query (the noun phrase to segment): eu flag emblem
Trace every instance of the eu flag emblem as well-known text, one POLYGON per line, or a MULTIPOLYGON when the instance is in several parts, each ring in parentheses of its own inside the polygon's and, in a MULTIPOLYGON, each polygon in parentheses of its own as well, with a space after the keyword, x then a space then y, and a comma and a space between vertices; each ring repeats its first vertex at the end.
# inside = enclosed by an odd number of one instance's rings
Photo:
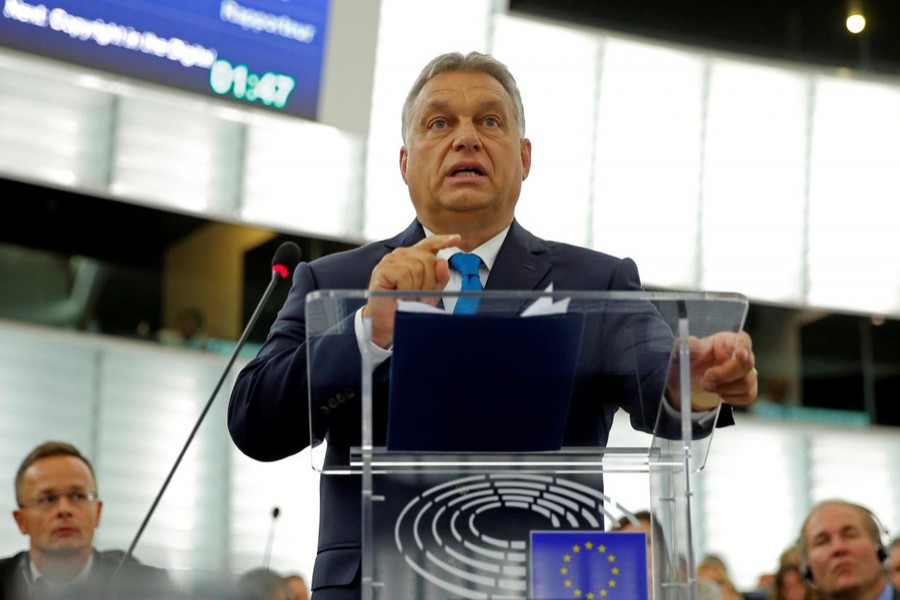
POLYGON ((646 535, 642 532, 628 532, 574 531, 531 531, 530 583, 531 587, 530 599, 539 600, 561 600, 566 599, 595 600, 647 600, 648 594, 646 535))

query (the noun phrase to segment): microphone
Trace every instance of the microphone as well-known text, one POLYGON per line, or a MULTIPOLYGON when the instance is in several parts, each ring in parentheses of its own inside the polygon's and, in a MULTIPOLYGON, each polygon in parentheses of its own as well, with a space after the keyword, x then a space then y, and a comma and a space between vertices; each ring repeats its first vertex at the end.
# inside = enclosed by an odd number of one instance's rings
MULTIPOLYGON (((114 580, 124 564, 131 558, 134 550, 140 538, 190 445, 234 363, 240 351, 245 344, 265 305, 269 299, 276 285, 280 280, 288 278, 291 271, 300 262, 301 250, 295 242, 284 242, 278 248, 273 256, 271 270, 271 278, 269 283, 240 337, 215 387, 170 471, 144 519, 127 551, 121 558, 108 583, 114 580)), ((273 518, 277 517, 277 506, 273 512, 273 518)))
POLYGON ((272 509, 272 518, 265 552, 263 562, 263 568, 268 569, 274 537, 275 527, 276 521, 280 515, 280 510, 277 506, 272 509))

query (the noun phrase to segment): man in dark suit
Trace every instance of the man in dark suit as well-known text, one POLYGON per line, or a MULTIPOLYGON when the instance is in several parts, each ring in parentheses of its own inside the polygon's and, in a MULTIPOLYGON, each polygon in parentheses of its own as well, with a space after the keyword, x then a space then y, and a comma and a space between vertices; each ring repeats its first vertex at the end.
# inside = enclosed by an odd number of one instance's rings
POLYGON ((799 550, 804 574, 819 594, 825 598, 839 600, 900 600, 900 592, 889 580, 884 564, 888 556, 887 543, 888 534, 875 515, 869 509, 857 504, 838 499, 821 502, 812 508, 802 526, 797 546, 799 550))
POLYGON ((119 562, 118 555, 99 552, 92 545, 94 532, 100 521, 102 502, 99 498, 92 465, 73 445, 63 442, 46 442, 33 449, 19 467, 15 481, 17 508, 13 514, 21 532, 30 538, 30 549, 0 561, 0 598, 11 600, 30 598, 171 598, 175 591, 165 571, 130 561, 113 577, 119 562))
MULTIPOLYGON (((324 416, 325 430, 315 431, 317 440, 328 437, 326 464, 347 464, 350 447, 359 443, 360 344, 366 344, 379 365, 373 376, 377 385, 386 383, 397 303, 391 298, 375 296, 359 307, 342 335, 324 336, 313 353, 306 346, 305 298, 310 291, 328 289, 460 291, 463 276, 450 267, 449 257, 461 251, 479 256, 478 276, 488 290, 542 290, 552 282, 555 290, 641 290, 635 262, 572 246, 541 240, 521 227, 513 217, 521 186, 531 167, 531 143, 524 135, 524 111, 515 80, 502 63, 482 54, 451 54, 436 57, 424 68, 409 94, 403 108, 400 168, 418 218, 396 237, 341 254, 327 256, 296 268, 292 290, 259 355, 242 370, 233 389, 228 415, 231 438, 244 453, 259 460, 277 460, 300 451, 309 443, 307 356, 315 379, 312 411, 324 416), (363 335, 363 318, 371 319, 371 338, 363 335)), ((322 477, 319 549, 311 585, 314 599, 358 598, 360 577, 360 483, 357 477, 322 477)), ((700 393, 734 404, 747 404, 756 396, 756 376, 749 337, 731 334, 698 341, 700 393)), ((594 418, 577 423, 592 444, 605 443, 616 405, 592 406, 594 418)), ((632 424, 651 431, 657 411, 631 407, 632 424)), ((588 399, 587 381, 573 393, 588 399)), ((668 344, 663 354, 663 372, 672 346, 668 344)), ((660 394, 647 393, 654 402, 658 408, 660 394)), ((443 307, 452 311, 456 301, 451 298, 443 307)))

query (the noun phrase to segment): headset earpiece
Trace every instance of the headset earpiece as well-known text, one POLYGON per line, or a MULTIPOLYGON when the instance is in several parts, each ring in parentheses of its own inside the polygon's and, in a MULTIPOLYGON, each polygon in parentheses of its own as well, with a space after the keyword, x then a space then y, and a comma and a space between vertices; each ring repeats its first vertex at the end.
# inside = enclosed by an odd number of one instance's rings
POLYGON ((808 565, 804 564, 800 566, 800 572, 803 579, 811 583, 813 582, 813 576, 811 571, 808 565))

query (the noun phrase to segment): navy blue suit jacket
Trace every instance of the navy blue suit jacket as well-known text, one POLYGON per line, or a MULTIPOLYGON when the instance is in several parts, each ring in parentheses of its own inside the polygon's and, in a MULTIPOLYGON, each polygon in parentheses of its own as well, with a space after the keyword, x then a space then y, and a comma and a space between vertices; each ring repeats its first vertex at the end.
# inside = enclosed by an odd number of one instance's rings
MULTIPOLYGON (((367 289, 372 270, 382 258, 396 248, 410 246, 425 238, 422 226, 416 221, 394 238, 299 265, 294 275, 292 290, 257 357, 243 368, 237 379, 229 404, 228 423, 233 441, 247 456, 270 462, 297 453, 310 443, 308 401, 317 415, 327 415, 327 431, 316 431, 315 437, 328 439, 327 464, 347 464, 350 446, 359 444, 359 405, 360 357, 352 325, 347 327, 345 335, 327 336, 323 342, 334 346, 313 352, 314 391, 308 400, 305 298, 310 291, 330 289, 367 289), (320 356, 328 356, 328 361, 315 362, 320 356)), ((567 244, 540 240, 514 221, 491 269, 485 290, 543 290, 552 282, 556 291, 642 290, 635 262, 567 244)), ((602 402, 598 402, 597 388, 611 386, 610 371, 598 372, 589 366, 603 361, 594 349, 583 346, 565 442, 572 445, 605 445, 615 412, 622 405, 629 413, 635 429, 652 431, 662 393, 672 338, 670 328, 651 317, 628 336, 624 344, 651 351, 643 357, 658 364, 653 382, 617 377, 615 394, 604 393, 602 402)), ((325 476, 321 477, 319 545, 311 587, 321 598, 352 598, 357 593, 360 563, 360 481, 355 476, 325 476)), ((386 382, 387 370, 385 364, 376 371, 376 407, 386 382)), ((607 323, 595 324, 607 334, 621 324, 607 323)), ((618 347, 615 354, 625 357, 629 352, 618 347)), ((378 429, 380 411, 374 418, 378 429)))

